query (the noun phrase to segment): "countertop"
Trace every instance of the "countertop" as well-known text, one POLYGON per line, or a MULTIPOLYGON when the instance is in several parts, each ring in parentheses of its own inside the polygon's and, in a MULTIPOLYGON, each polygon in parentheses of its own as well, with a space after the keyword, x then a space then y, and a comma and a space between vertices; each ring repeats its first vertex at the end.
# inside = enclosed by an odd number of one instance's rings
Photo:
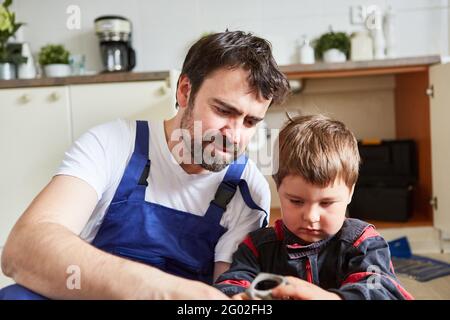
POLYGON ((169 71, 156 71, 154 72, 127 72, 103 73, 92 75, 75 76, 56 78, 50 78, 24 79, 4 80, 0 80, 0 89, 11 88, 36 87, 49 86, 58 86, 82 84, 107 83, 121 82, 138 81, 144 81, 165 80, 169 78, 169 71))
MULTIPOLYGON (((358 76, 384 74, 391 74, 409 72, 417 72, 426 71, 430 65, 440 63, 441 59, 439 55, 430 55, 432 56, 412 57, 365 61, 351 61, 340 63, 325 63, 321 62, 310 65, 296 64, 280 66, 281 71, 287 75, 289 79, 358 76)), ((94 75, 63 77, 65 78, 50 78, 28 79, 6 80, 0 80, 0 89, 13 88, 51 86, 57 86, 83 84, 106 83, 136 81, 166 80, 169 76, 169 71, 157 71, 153 72, 132 72, 102 73, 94 75)))
POLYGON ((334 77, 357 76, 384 74, 392 74, 410 72, 417 72, 426 71, 431 65, 440 63, 442 58, 438 55, 429 55, 431 56, 410 57, 364 61, 349 61, 341 63, 326 63, 320 62, 313 64, 297 64, 280 66, 281 71, 287 75, 289 79, 304 78, 319 78, 334 77))

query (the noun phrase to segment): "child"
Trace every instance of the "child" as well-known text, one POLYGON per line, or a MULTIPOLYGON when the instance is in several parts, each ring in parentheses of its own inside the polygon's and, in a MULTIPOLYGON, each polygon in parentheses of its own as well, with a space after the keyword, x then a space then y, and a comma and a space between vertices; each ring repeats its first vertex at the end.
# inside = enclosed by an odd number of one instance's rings
POLYGON ((399 284, 392 266, 388 244, 377 232, 372 225, 357 219, 346 218, 346 207, 350 203, 358 175, 360 160, 356 138, 343 123, 321 116, 300 116, 289 120, 279 134, 279 171, 272 176, 276 183, 281 205, 282 219, 275 222, 275 226, 250 233, 235 252, 231 268, 217 279, 215 286, 226 294, 238 299, 248 298, 244 292, 259 272, 266 272, 287 276, 288 284, 279 286, 271 291, 274 298, 307 299, 412 299, 411 295, 399 284))

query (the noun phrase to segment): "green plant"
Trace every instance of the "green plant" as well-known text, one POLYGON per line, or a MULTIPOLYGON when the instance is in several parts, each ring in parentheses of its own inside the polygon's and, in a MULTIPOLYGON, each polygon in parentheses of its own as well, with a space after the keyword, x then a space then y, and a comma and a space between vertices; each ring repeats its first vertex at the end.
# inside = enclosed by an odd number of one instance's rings
POLYGON ((208 36, 215 33, 214 31, 206 31, 202 33, 200 37, 201 38, 208 36))
POLYGON ((0 63, 13 63, 18 64, 26 62, 27 58, 22 56, 21 53, 11 49, 11 48, 7 43, 10 38, 15 35, 18 29, 25 24, 21 23, 17 23, 15 20, 15 13, 11 12, 9 8, 12 4, 12 0, 5 0, 1 6, 0 4, 0 63))
POLYGON ((346 33, 342 32, 333 32, 332 30, 320 36, 318 39, 314 40, 313 44, 315 48, 315 54, 317 59, 322 59, 324 51, 335 48, 343 52, 349 59, 350 49, 350 37, 346 33))
POLYGON ((69 64, 69 58, 70 54, 68 50, 67 51, 63 45, 51 44, 45 45, 47 46, 42 47, 39 53, 38 57, 39 63, 43 66, 51 64, 69 64))

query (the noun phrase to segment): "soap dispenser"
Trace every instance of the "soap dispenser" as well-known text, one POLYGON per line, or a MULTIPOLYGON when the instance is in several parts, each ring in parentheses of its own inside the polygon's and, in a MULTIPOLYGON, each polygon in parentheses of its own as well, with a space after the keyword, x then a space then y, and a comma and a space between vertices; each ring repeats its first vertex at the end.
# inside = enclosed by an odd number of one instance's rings
POLYGON ((18 68, 18 78, 21 79, 31 79, 36 78, 36 71, 35 64, 31 51, 29 44, 27 42, 23 42, 25 43, 22 43, 22 50, 21 52, 22 56, 27 58, 26 62, 19 65, 18 68))
POLYGON ((310 43, 309 38, 305 35, 303 35, 303 38, 302 43, 299 50, 299 63, 302 64, 314 64, 315 62, 314 50, 310 43))

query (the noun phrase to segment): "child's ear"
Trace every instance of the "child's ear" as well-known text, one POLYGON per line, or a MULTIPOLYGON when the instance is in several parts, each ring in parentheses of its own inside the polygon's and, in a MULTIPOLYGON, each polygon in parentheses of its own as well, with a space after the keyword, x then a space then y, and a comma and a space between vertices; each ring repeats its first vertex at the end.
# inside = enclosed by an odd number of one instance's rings
POLYGON ((354 183, 353 186, 351 188, 350 193, 347 204, 350 204, 351 201, 354 193, 355 185, 354 183))

